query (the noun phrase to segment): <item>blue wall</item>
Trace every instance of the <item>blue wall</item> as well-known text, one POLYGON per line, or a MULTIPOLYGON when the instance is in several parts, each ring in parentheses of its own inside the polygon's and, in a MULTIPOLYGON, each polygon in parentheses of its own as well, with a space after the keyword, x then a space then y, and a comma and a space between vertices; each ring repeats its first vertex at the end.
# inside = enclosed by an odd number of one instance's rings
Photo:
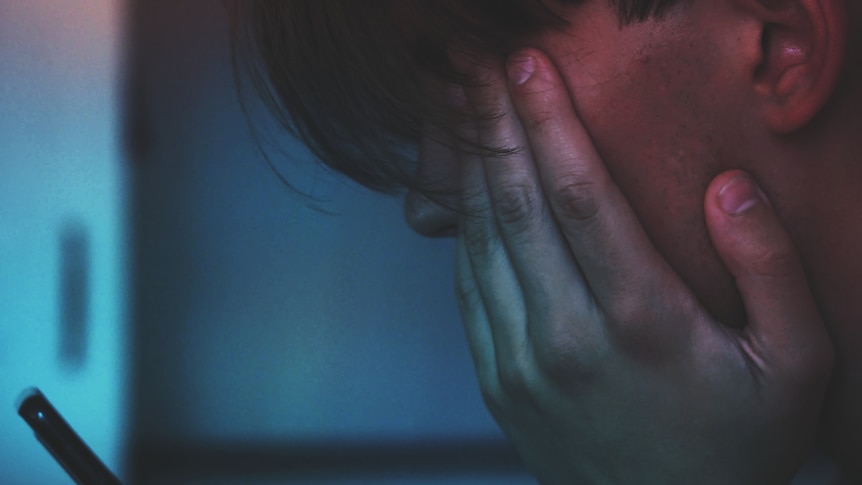
MULTIPOLYGON (((453 285, 454 245, 451 241, 429 241, 416 236, 404 225, 400 200, 374 195, 316 169, 301 146, 277 134, 287 157, 270 150, 276 164, 298 188, 328 200, 320 206, 338 214, 330 217, 310 208, 309 201, 289 192, 262 160, 239 108, 231 74, 226 16, 215 1, 140 1, 136 6, 135 100, 130 122, 141 141, 133 163, 135 178, 135 249, 137 364, 137 432, 143 441, 172 440, 218 442, 319 442, 407 440, 502 440, 501 435, 481 402, 455 301, 453 285)), ((265 117, 255 120, 263 132, 272 129, 265 117)))

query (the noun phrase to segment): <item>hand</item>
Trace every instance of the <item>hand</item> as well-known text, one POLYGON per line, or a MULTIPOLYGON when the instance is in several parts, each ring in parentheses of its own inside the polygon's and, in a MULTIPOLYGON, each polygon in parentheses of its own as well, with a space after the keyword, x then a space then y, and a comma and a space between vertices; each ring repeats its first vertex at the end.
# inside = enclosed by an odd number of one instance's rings
POLYGON ((813 445, 821 405, 834 359, 831 343, 814 304, 795 249, 753 179, 736 170, 715 178, 706 195, 706 218, 714 244, 737 283, 748 312, 749 326, 738 332, 713 320, 650 242, 628 204, 611 179, 577 116, 558 72, 543 54, 530 49, 535 74, 522 85, 508 81, 502 66, 470 67, 485 85, 466 89, 469 104, 482 113, 494 108, 505 115, 488 122, 465 124, 464 135, 492 145, 521 149, 509 155, 483 156, 460 149, 464 212, 458 242, 458 295, 484 398, 496 420, 543 483, 767 484, 789 482, 813 445), (725 213, 721 203, 746 200, 754 196, 741 213, 725 213))

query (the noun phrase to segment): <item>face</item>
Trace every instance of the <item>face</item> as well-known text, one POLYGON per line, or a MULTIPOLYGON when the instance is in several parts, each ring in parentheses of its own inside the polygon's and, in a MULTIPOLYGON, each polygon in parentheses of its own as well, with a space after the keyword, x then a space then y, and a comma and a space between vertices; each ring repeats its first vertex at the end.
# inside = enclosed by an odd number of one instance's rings
MULTIPOLYGON (((710 244, 703 216, 703 200, 707 185, 715 175, 730 168, 744 167, 743 158, 748 142, 745 137, 746 101, 735 89, 744 73, 727 69, 721 53, 731 51, 733 46, 715 44, 733 39, 733 33, 722 29, 720 2, 697 2, 671 12, 665 18, 620 27, 617 10, 604 1, 589 1, 565 11, 570 24, 565 32, 549 32, 528 41, 555 59, 569 87, 574 106, 611 173, 639 217, 655 245, 716 318, 731 325, 744 324, 744 311, 732 280, 710 244)), ((407 220, 418 232, 428 235, 452 234, 458 218, 414 197, 409 200, 407 220)), ((432 177, 458 181, 457 165, 443 148, 429 142, 423 146, 419 170, 432 177)))
MULTIPOLYGON (((745 324, 745 311, 733 280, 712 247, 705 225, 703 205, 707 186, 718 173, 737 168, 750 172, 767 194, 776 213, 798 249, 815 300, 833 338, 838 360, 823 413, 822 438, 832 452, 852 465, 862 445, 862 353, 858 352, 862 337, 862 259, 858 258, 862 237, 858 208, 862 206, 862 164, 858 163, 862 140, 858 135, 862 126, 862 64, 858 62, 862 37, 829 37, 836 47, 821 53, 821 58, 841 59, 838 88, 823 88, 826 102, 811 120, 791 133, 778 134, 771 129, 760 96, 752 84, 764 62, 764 35, 750 19, 733 10, 736 1, 692 0, 671 11, 665 18, 619 27, 617 12, 605 0, 588 0, 564 12, 569 24, 565 32, 548 32, 524 43, 548 53, 564 76, 576 111, 610 172, 656 247, 716 320, 735 327, 745 324), (852 52, 842 54, 844 43, 852 52)), ((408 202, 408 223, 425 235, 451 235, 458 226, 457 216, 413 196, 408 202)), ((436 144, 426 141, 420 161, 420 174, 454 183, 449 188, 457 192, 458 168, 455 156, 436 144)), ((852 25, 862 19, 862 3, 847 1, 852 25)))

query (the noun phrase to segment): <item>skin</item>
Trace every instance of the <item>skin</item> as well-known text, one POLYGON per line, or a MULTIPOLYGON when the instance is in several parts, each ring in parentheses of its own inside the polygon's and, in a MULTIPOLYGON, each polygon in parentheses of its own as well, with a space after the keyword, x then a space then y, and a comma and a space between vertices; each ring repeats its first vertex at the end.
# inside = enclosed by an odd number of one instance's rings
POLYGON ((408 221, 423 234, 441 234, 460 227, 459 285, 465 320, 489 407, 540 477, 551 484, 579 476, 589 482, 608 480, 625 483, 627 477, 606 475, 631 470, 642 480, 659 457, 631 465, 657 438, 638 425, 664 418, 677 435, 661 436, 678 463, 693 463, 693 470, 662 468, 654 481, 669 483, 710 466, 697 459, 714 452, 738 465, 737 483, 782 483, 811 444, 810 428, 831 369, 833 347, 825 340, 817 309, 827 323, 838 358, 821 425, 822 441, 852 473, 862 431, 862 358, 858 352, 862 314, 859 210, 862 178, 858 68, 850 60, 856 41, 841 36, 841 0, 793 0, 795 16, 760 9, 759 1, 695 1, 664 18, 618 29, 617 13, 604 2, 589 1, 566 12, 571 27, 528 40, 542 83, 504 84, 503 68, 491 62, 477 75, 488 81, 488 88, 466 93, 475 110, 497 109, 507 113, 498 126, 464 127, 474 136, 532 149, 522 160, 474 160, 428 141, 423 171, 460 174, 466 207, 486 216, 484 226, 473 218, 462 219, 413 197, 408 205, 408 221), (716 434, 708 441, 723 449, 698 448, 695 430, 678 424, 684 399, 669 417, 634 396, 659 389, 673 397, 697 382, 721 409, 704 404, 697 418, 716 426, 712 430, 759 431, 741 442, 716 434), (716 195, 743 168, 761 186, 769 201, 736 218, 721 216, 716 195), (651 440, 628 439, 631 455, 596 444, 613 438, 616 423, 625 422, 651 440), (793 397, 791 409, 775 409, 776 400, 738 399, 746 394, 793 397), (636 406, 615 408, 596 394, 598 388, 636 406), (603 426, 590 427, 577 420, 582 416, 614 416, 603 426), (764 378, 747 382, 740 363, 754 364, 764 378), (776 476, 758 476, 757 463, 775 462, 776 476), (752 419, 731 423, 721 410, 732 409, 752 419), (768 46, 761 42, 766 25, 778 25, 768 46), (752 463, 728 450, 737 448, 756 458, 752 463), (764 449, 781 449, 782 456, 763 456, 764 449), (783 437, 774 443, 758 442, 766 436, 783 437), (521 180, 513 189, 502 182, 521 180), (594 461, 578 462, 586 452, 594 461), (742 333, 725 331, 747 325, 742 333))
POLYGON ((507 95, 503 76, 493 70, 481 74, 489 81, 488 88, 469 92, 475 104, 500 103, 512 106, 519 114, 474 129, 477 139, 526 148, 514 157, 486 158, 462 154, 463 208, 473 216, 462 220, 459 240, 458 281, 460 300, 482 388, 490 409, 543 483, 763 483, 787 483, 812 443, 831 361, 831 348, 792 245, 749 178, 736 170, 720 177, 711 191, 710 217, 718 234, 718 247, 740 259, 728 259, 728 266, 740 279, 740 290, 753 309, 747 330, 737 333, 711 318, 650 243, 571 110, 554 111, 552 116, 535 106, 562 106, 567 94, 559 86, 554 70, 546 63, 532 80, 507 95), (770 230, 780 237, 760 236, 764 244, 742 246, 723 229, 735 226, 754 231, 770 230), (733 202, 732 215, 714 207, 733 202), (668 294, 660 300, 651 295, 656 287, 668 294), (794 304, 774 304, 791 294, 794 304), (761 248, 770 247, 770 257, 763 260, 761 248))

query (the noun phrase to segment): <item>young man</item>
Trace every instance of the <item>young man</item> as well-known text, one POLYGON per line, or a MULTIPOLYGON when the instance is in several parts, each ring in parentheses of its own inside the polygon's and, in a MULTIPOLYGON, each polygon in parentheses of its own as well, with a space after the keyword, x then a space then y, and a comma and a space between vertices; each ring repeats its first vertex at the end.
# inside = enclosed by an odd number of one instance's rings
POLYGON ((459 298, 488 407, 541 480, 548 483, 787 483, 809 451, 819 427, 821 441, 846 470, 862 479, 857 463, 862 445, 862 298, 861 224, 862 92, 858 30, 862 7, 846 0, 562 0, 436 1, 241 1, 236 16, 259 50, 286 124, 300 134, 325 162, 371 188, 409 187, 408 222, 425 235, 458 234, 459 298), (403 143, 419 145, 418 166, 408 164, 403 143))

